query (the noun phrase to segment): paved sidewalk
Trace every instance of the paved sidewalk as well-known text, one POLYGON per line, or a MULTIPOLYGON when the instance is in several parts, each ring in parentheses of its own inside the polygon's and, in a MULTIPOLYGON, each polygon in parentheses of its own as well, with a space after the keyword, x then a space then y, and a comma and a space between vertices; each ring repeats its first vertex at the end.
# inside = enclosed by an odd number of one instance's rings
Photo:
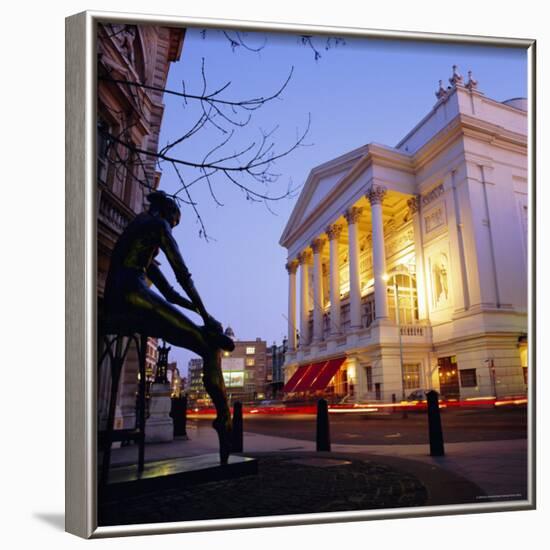
MULTIPOLYGON (((478 498, 480 502, 491 500, 527 500, 527 439, 499 441, 458 443, 449 443, 445 445, 446 457, 429 457, 429 445, 352 445, 332 444, 332 452, 342 455, 349 454, 401 469, 418 477, 430 478, 429 472, 444 471, 453 476, 467 480, 480 488, 478 498)), ((146 444, 146 460, 150 461, 176 457, 182 457, 214 452, 218 449, 217 436, 211 427, 190 422, 188 426, 189 440, 178 440, 163 444, 146 444)), ((315 451, 315 442, 270 436, 245 432, 244 437, 244 454, 273 453, 291 453, 302 454, 315 451)), ((130 464, 135 462, 137 454, 136 446, 113 449, 112 464, 130 464)))
MULTIPOLYGON (((270 452, 266 453, 246 453, 258 459, 258 473, 237 478, 206 482, 199 485, 173 484, 159 490, 128 496, 114 494, 100 500, 98 512, 99 526, 127 524, 259 517, 334 512, 343 512, 423 506, 430 504, 429 490, 418 477, 393 466, 367 460, 356 455, 333 453, 270 452)), ((466 502, 471 502, 478 491, 476 486, 467 493, 462 492, 466 502)))
POLYGON ((333 445, 333 450, 351 452, 367 452, 372 455, 390 457, 399 457, 434 465, 461 476, 469 480, 482 488, 488 497, 500 500, 524 500, 528 498, 527 492, 528 466, 527 456, 528 452, 527 439, 481 442, 453 443, 445 444, 445 457, 429 457, 429 445, 369 446, 333 445))

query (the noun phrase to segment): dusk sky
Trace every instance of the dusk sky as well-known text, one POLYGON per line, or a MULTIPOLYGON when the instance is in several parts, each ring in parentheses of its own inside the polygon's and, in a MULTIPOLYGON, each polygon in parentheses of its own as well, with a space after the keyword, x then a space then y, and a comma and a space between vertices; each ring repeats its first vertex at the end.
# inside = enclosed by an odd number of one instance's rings
MULTIPOLYGON (((233 51, 227 38, 219 31, 209 30, 203 39, 200 30, 188 29, 180 61, 171 66, 166 88, 181 92, 183 80, 188 94, 199 94, 202 89, 201 64, 204 60, 209 93, 231 81, 220 97, 231 101, 271 95, 282 85, 294 66, 293 76, 281 97, 252 112, 252 119, 245 128, 235 128, 235 136, 217 155, 227 156, 259 140, 260 132, 279 127, 272 137, 277 153, 289 147, 304 130, 311 113, 311 125, 306 144, 278 161, 272 170, 280 174, 278 181, 267 186, 245 179, 240 180, 258 191, 273 196, 285 193, 290 182, 299 190, 293 197, 270 203, 271 213, 264 204, 248 201, 243 193, 221 174, 212 178, 213 190, 222 207, 214 201, 204 180, 192 186, 190 191, 210 236, 209 242, 199 236, 200 227, 191 206, 182 205, 182 219, 174 234, 208 311, 225 326, 230 325, 239 340, 262 338, 269 344, 281 342, 287 331, 287 309, 288 275, 285 269, 286 251, 278 243, 301 188, 312 168, 359 146, 373 142, 393 146, 431 110, 436 101, 435 94, 440 78, 447 85, 454 63, 465 78, 471 68, 482 93, 498 101, 527 96, 527 59, 525 50, 520 49, 367 39, 346 38, 344 43, 325 51, 326 38, 318 37, 314 43, 322 57, 316 61, 313 50, 293 35, 245 34, 246 44, 253 48, 266 44, 258 53, 239 47, 233 51)), ((197 120, 201 109, 191 100, 165 95, 165 110, 160 138, 160 147, 187 132, 197 120)), ((228 136, 212 127, 203 129, 171 151, 171 156, 197 162, 228 136)), ((173 194, 181 185, 172 168, 164 164, 160 188, 173 194)), ((173 348, 169 360, 177 360, 181 374, 186 374, 190 352, 173 348)), ((161 267, 177 289, 177 284, 165 259, 159 256, 161 267)), ((181 174, 187 183, 199 175, 193 170, 182 167, 181 174)))

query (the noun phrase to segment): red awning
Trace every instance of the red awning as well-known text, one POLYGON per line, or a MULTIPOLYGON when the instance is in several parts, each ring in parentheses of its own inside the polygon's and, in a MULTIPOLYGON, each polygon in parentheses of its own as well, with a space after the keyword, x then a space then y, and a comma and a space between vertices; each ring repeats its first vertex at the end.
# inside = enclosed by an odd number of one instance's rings
POLYGON ((330 382, 341 366, 345 362, 346 358, 342 356, 341 358, 333 359, 325 363, 322 369, 314 380, 309 389, 312 391, 324 390, 330 382))
POLYGON ((301 365, 291 377, 288 381, 283 388, 283 393, 289 393, 294 392, 296 387, 299 383, 306 372, 306 371, 310 365, 301 365))
POLYGON ((314 363, 308 366, 306 371, 293 391, 298 392, 303 392, 311 390, 311 385, 321 372, 322 370, 329 361, 323 361, 325 362, 314 363))

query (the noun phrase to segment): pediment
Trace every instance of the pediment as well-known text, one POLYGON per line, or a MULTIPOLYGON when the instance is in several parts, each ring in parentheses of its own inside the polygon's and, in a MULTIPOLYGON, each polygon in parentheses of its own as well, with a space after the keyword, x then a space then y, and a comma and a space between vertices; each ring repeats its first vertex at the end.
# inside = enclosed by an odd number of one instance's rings
POLYGON ((310 173, 302 190, 279 242, 284 246, 286 239, 310 217, 311 213, 319 208, 339 183, 351 173, 356 165, 366 155, 366 148, 363 147, 315 168, 310 173))

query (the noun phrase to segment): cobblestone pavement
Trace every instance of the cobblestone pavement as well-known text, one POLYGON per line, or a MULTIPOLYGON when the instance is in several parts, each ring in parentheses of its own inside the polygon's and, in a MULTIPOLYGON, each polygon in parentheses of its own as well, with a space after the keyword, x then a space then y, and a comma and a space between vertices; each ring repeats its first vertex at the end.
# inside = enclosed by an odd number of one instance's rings
POLYGON ((298 453, 258 455, 259 465, 259 474, 230 480, 211 482, 186 488, 174 488, 160 492, 100 503, 99 510, 99 526, 247 517, 293 514, 352 511, 426 505, 428 498, 426 487, 413 475, 373 461, 346 457, 334 457, 330 459, 314 458, 310 455, 298 453))

